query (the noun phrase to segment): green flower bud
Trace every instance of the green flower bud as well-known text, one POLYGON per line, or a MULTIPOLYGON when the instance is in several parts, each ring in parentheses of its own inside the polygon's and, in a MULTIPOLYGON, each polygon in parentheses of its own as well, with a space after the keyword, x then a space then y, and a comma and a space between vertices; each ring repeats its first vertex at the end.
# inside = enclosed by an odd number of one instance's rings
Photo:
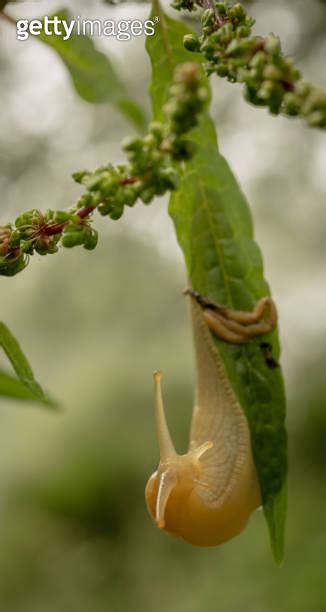
POLYGON ((256 52, 250 61, 249 64, 251 66, 258 69, 263 69, 266 64, 268 60, 266 53, 262 50, 261 50, 257 52, 256 52))
POLYGON ((183 41, 184 46, 187 50, 192 52, 196 52, 200 50, 200 43, 198 37, 193 34, 188 34, 184 36, 183 41))
POLYGON ((72 222, 65 226, 63 230, 64 233, 67 234, 78 234, 82 233, 85 229, 85 225, 83 224, 81 220, 80 220, 78 224, 72 222))
POLYGON ((88 250, 92 250, 97 246, 98 240, 98 233, 96 230, 92 229, 91 230, 88 234, 84 242, 84 248, 88 250))
POLYGON ((125 188, 124 189, 124 204, 131 207, 132 206, 133 206, 136 201, 138 196, 137 195, 136 191, 131 187, 127 187, 125 188))
POLYGON ((251 29, 254 25, 255 25, 256 21, 253 17, 247 15, 245 18, 244 23, 245 26, 251 29))
POLYGON ((226 52, 227 56, 237 57, 241 58, 243 63, 247 63, 248 54, 254 53, 256 43, 255 39, 233 39, 227 47, 226 52))
POLYGON ((151 134, 153 134, 158 144, 160 144, 162 141, 164 137, 165 132, 165 128, 163 124, 162 123, 153 121, 149 125, 149 130, 151 134))
POLYGON ((23 253, 29 254, 33 254, 34 248, 33 244, 33 240, 21 240, 20 243, 20 248, 23 253))
POLYGON ((172 8, 174 8, 176 10, 183 10, 183 9, 187 10, 191 12, 193 9, 195 5, 195 4, 194 0, 174 0, 171 4, 172 8))
POLYGON ((116 182, 113 178, 114 177, 106 177, 102 182, 100 186, 100 192, 102 197, 106 197, 113 194, 116 188, 117 183, 116 182))
POLYGON ((238 3, 229 9, 228 16, 232 21, 236 19, 240 21, 244 20, 246 13, 243 7, 240 3, 238 3))
POLYGON ((265 105, 265 101, 259 98, 258 95, 256 88, 246 83, 245 89, 244 92, 244 96, 247 101, 257 106, 263 106, 265 105))
POLYGON ((112 197, 104 199, 103 200, 98 206, 97 209, 102 216, 104 216, 110 214, 110 213, 113 208, 113 201, 112 197))
POLYGON ((234 35, 232 24, 228 23, 226 23, 226 24, 219 28, 219 29, 216 33, 216 37, 217 39, 220 44, 225 45, 232 41, 234 35))
MULTIPOLYGON (((61 243, 63 247, 68 248, 72 248, 77 245, 73 235, 71 234, 67 234, 63 236, 62 235, 61 243)), ((78 242, 77 244, 79 244, 78 242)))
POLYGON ((219 64, 216 68, 216 72, 220 77, 224 77, 228 75, 228 68, 226 64, 219 64))
POLYGON ((284 89, 282 85, 275 83, 270 97, 268 101, 268 105, 270 112, 274 114, 278 114, 280 111, 284 96, 284 89))
POLYGON ((60 234, 56 235, 58 236, 46 237, 47 236, 39 238, 34 245, 35 251, 39 254, 43 256, 49 254, 53 254, 57 252, 58 250, 57 243, 60 238, 60 234))
POLYGON ((142 180, 137 180, 133 185, 132 187, 134 191, 137 196, 138 197, 142 190, 144 186, 144 184, 142 180))
POLYGON ((326 112, 316 110, 308 115, 307 119, 310 126, 315 127, 326 127, 326 112))
POLYGON ((108 214, 112 220, 117 220, 122 216, 123 212, 123 205, 117 206, 119 205, 115 205, 108 214))
POLYGON ((87 192, 83 194, 82 194, 78 201, 77 205, 77 209, 78 209, 92 205, 93 205, 93 194, 87 192))
POLYGON ((78 172, 74 172, 72 175, 73 180, 78 183, 83 184, 84 180, 89 178, 90 174, 90 172, 86 171, 76 171, 78 172))
POLYGON ((70 220, 71 216, 71 214, 64 211, 54 211, 53 220, 54 222, 59 224, 64 223, 65 223, 70 220))
POLYGON ((283 104, 284 112, 289 115, 292 116, 298 115, 300 111, 300 100, 294 93, 290 92, 286 93, 283 100, 283 104))
POLYGON ((15 248, 19 247, 21 238, 22 236, 21 232, 18 228, 17 230, 14 230, 11 234, 10 242, 10 246, 11 248, 15 248))
POLYGON ((148 133, 143 139, 143 146, 150 147, 148 148, 153 148, 156 146, 157 142, 155 137, 154 134, 150 133, 148 133))
POLYGON ((62 245, 66 248, 71 248, 75 246, 81 245, 84 243, 87 233, 87 227, 80 225, 79 226, 71 223, 64 228, 61 240, 62 245))
POLYGON ((103 194, 101 192, 97 192, 92 194, 91 193, 91 198, 89 204, 89 206, 91 206, 95 209, 98 205, 104 198, 103 194))
MULTIPOLYGON (((178 188, 179 184, 179 177, 176 171, 171 167, 166 167, 168 168, 163 168, 160 172, 159 177, 163 182, 165 189, 174 190, 178 188)), ((186 143, 187 142, 182 143, 185 145, 186 143)))
POLYGON ((201 17, 201 22, 203 27, 212 26, 215 22, 216 18, 214 9, 210 8, 204 10, 201 17))
POLYGON ((150 203, 156 194, 156 192, 155 187, 148 187, 141 192, 140 197, 144 204, 146 204, 150 203))
POLYGON ((264 81, 259 89, 257 93, 258 98, 259 98, 266 101, 270 99, 271 95, 273 94, 274 88, 275 87, 273 81, 264 81))
POLYGON ((311 86, 311 85, 301 80, 302 81, 297 82, 295 86, 295 92, 299 97, 304 98, 308 97, 311 92, 312 87, 311 86))
POLYGON ((228 7, 227 3, 221 2, 216 2, 215 4, 216 10, 219 16, 223 16, 222 17, 227 15, 228 7))
POLYGON ((94 191, 101 190, 102 186, 102 185, 107 179, 107 173, 105 172, 97 172, 90 176, 87 180, 86 185, 88 190, 92 192, 94 191))
POLYGON ((197 149, 197 144, 192 141, 185 140, 181 139, 177 139, 173 145, 173 152, 172 156, 176 161, 181 160, 187 160, 191 158, 195 153, 197 149))
POLYGON ((271 64, 270 64, 266 66, 265 67, 263 71, 263 78, 267 80, 282 80, 283 76, 281 71, 275 66, 271 64))
POLYGON ((292 64, 293 61, 292 58, 287 58, 283 61, 285 61, 286 67, 284 71, 286 74, 288 80, 293 82, 297 81, 301 78, 301 74, 299 70, 295 68, 292 64))
POLYGON ((251 32, 251 27, 246 25, 242 25, 237 28, 236 32, 238 37, 244 38, 250 36, 251 32))
POLYGON ((277 37, 272 33, 271 33, 266 37, 265 42, 265 46, 266 52, 272 55, 275 55, 280 53, 281 49, 280 43, 280 39, 277 37))
POLYGON ((72 248, 79 245, 82 245, 84 241, 82 235, 69 234, 65 234, 62 236, 61 243, 65 248, 72 248))
POLYGON ((200 51, 206 55, 208 56, 216 51, 216 42, 213 40, 210 39, 213 37, 206 37, 200 47, 200 51))
POLYGON ((17 255, 7 255, 0 258, 0 274, 5 276, 10 277, 15 275, 21 271, 27 266, 29 259, 25 254, 21 253, 17 255))
POLYGON ((141 151, 143 146, 143 142, 141 138, 133 137, 131 138, 127 138, 123 140, 122 147, 124 151, 130 151, 137 152, 141 151))
POLYGON ((36 223, 39 223, 42 217, 41 213, 37 209, 33 209, 31 210, 26 212, 17 217, 15 221, 15 226, 18 228, 27 225, 32 225, 36 223))
POLYGON ((118 205, 119 208, 124 206, 125 202, 125 187, 121 186, 119 186, 116 191, 114 197, 112 198, 114 202, 114 206, 117 205, 118 205))

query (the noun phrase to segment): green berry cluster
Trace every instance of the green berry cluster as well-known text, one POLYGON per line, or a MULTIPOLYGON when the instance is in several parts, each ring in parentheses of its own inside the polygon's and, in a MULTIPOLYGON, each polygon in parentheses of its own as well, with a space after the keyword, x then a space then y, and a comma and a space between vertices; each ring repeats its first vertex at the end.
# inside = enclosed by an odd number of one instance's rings
POLYGON ((28 257, 18 248, 13 248, 11 245, 12 226, 8 224, 9 225, 0 227, 0 275, 12 276, 24 269, 28 262, 28 257))
POLYGON ((73 175, 74 179, 85 186, 87 190, 81 197, 78 203, 78 207, 89 206, 96 207, 102 216, 108 215, 111 219, 116 220, 122 216, 125 206, 132 207, 139 198, 146 204, 150 203, 154 196, 163 194, 168 190, 176 189, 178 185, 178 173, 169 163, 166 155, 160 149, 161 133, 161 124, 152 123, 149 127, 149 133, 143 138, 130 138, 123 143, 123 148, 130 163, 119 165, 115 167, 109 164, 100 168, 93 172, 78 172, 73 175))
POLYGON ((49 210, 45 213, 34 209, 20 215, 13 224, 0 227, 0 275, 13 276, 26 267, 30 256, 36 252, 41 255, 55 253, 60 245, 69 248, 80 245, 89 250, 95 248, 98 238, 97 232, 91 226, 92 213, 96 208, 103 215, 108 215, 112 219, 120 219, 125 206, 133 206, 139 198, 147 205, 157 195, 161 195, 178 187, 178 163, 182 160, 188 159, 194 152, 193 144, 186 139, 187 132, 197 124, 199 115, 207 102, 208 96, 207 88, 203 84, 203 76, 200 66, 194 62, 178 66, 170 92, 169 100, 164 109, 166 122, 151 122, 148 132, 144 137, 131 138, 124 142, 123 147, 128 160, 126 164, 103 166, 92 172, 84 171, 75 173, 73 177, 76 182, 83 184, 87 189, 79 199, 75 207, 67 211, 57 211, 49 210))
MULTIPOLYGON (((283 55, 279 38, 270 33, 267 37, 251 36, 252 27, 255 22, 246 12, 240 2, 232 6, 224 2, 217 2, 204 10, 201 17, 202 27, 202 35, 198 37, 191 34, 184 36, 184 45, 188 50, 201 52, 207 60, 206 70, 208 74, 216 73, 232 82, 244 83, 245 87, 245 96, 248 101, 257 106, 267 106, 272 114, 282 113, 289 116, 301 116, 313 127, 326 128, 326 91, 319 90, 302 80, 300 73, 295 67, 292 59, 283 55)), ((174 4, 175 8, 187 8, 185 0, 177 0, 174 4)), ((197 4, 202 5, 200 0, 197 4)))
POLYGON ((122 145, 128 159, 128 163, 114 167, 110 164, 102 167, 94 172, 78 172, 73 175, 75 180, 85 186, 87 191, 80 199, 78 206, 92 206, 97 208, 102 215, 107 215, 114 219, 120 219, 125 206, 132 207, 139 198, 145 204, 150 203, 155 196, 159 196, 170 190, 177 189, 179 181, 177 162, 187 159, 194 153, 194 144, 185 138, 185 134, 196 125, 200 113, 203 109, 208 97, 207 88, 203 86, 200 67, 194 63, 188 63, 179 66, 176 70, 173 84, 170 89, 169 100, 164 109, 166 119, 164 123, 155 121, 150 124, 148 133, 143 137, 128 138, 122 145))
POLYGON ((12 276, 24 269, 28 263, 29 257, 36 252, 41 255, 57 253, 59 244, 67 248, 79 245, 83 245, 87 249, 94 249, 97 243, 97 232, 91 227, 90 218, 84 218, 75 209, 69 212, 48 210, 44 213, 34 208, 18 216, 13 225, 9 224, 0 228, 0 275, 12 276))

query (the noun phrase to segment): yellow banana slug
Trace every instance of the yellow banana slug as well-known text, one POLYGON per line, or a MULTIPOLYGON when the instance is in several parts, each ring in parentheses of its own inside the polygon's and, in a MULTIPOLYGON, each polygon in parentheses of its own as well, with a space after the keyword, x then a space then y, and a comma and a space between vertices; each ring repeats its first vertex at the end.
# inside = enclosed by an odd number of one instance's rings
POLYGON ((190 301, 196 359, 197 381, 195 403, 192 420, 189 449, 187 453, 181 455, 176 452, 170 436, 165 417, 161 392, 161 372, 154 373, 156 422, 160 456, 160 462, 157 470, 148 480, 145 493, 148 510, 158 527, 192 544, 200 546, 216 546, 234 537, 244 529, 252 512, 261 505, 260 489, 252 454, 250 433, 246 417, 231 387, 221 359, 213 343, 205 311, 193 294, 190 301))

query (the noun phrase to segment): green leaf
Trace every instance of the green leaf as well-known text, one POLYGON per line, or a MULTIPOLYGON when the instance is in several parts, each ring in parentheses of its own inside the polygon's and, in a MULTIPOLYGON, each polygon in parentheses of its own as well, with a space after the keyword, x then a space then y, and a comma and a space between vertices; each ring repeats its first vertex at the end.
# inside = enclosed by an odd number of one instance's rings
MULTIPOLYGON (((202 116, 199 126, 191 132, 191 138, 197 145, 197 154, 185 165, 180 188, 171 197, 169 210, 175 225, 177 236, 185 257, 188 274, 193 287, 209 299, 236 309, 251 310, 259 298, 269 294, 269 288, 264 278, 261 254, 253 236, 252 220, 247 203, 226 161, 219 153, 214 124, 207 113, 202 116)), ((281 369, 268 367, 258 340, 254 339, 245 346, 235 346, 214 338, 215 345, 224 363, 231 384, 247 417, 251 433, 254 458, 259 477, 266 519, 268 524, 273 552, 277 563, 281 563, 284 553, 284 537, 286 506, 286 475, 287 465, 285 420, 285 395, 281 369)), ((189 61, 189 54, 182 46, 182 35, 191 32, 186 26, 167 17, 154 0, 152 14, 160 17, 155 37, 147 40, 147 47, 152 63, 152 82, 151 89, 155 119, 161 118, 161 108, 165 104, 174 69, 177 63, 189 61)), ((265 338, 271 343, 274 359, 280 355, 277 330, 265 338)))
POLYGON ((192 31, 181 22, 173 20, 165 15, 158 1, 153 0, 151 15, 149 19, 159 18, 155 27, 155 35, 146 39, 146 48, 151 60, 152 70, 152 78, 150 86, 150 90, 153 112, 155 120, 160 121, 164 121, 165 117, 163 107, 168 97, 174 70, 177 65, 189 61, 193 61, 202 62, 202 56, 197 53, 189 52, 183 47, 182 42, 184 35, 188 34, 192 31))
POLYGON ((42 403, 50 407, 55 407, 55 403, 45 395, 35 378, 32 370, 16 339, 5 324, 0 321, 0 344, 12 365, 18 377, 18 381, 10 375, 2 372, 0 374, 0 395, 15 397, 32 400, 42 403))
POLYGON ((0 397, 6 397, 17 398, 27 400, 31 400, 35 401, 35 394, 23 383, 18 379, 11 375, 1 370, 0 371, 0 397))
MULTIPOLYGON (((56 35, 53 31, 53 26, 49 25, 52 35, 46 35, 43 30, 38 38, 55 50, 66 66, 69 72, 76 90, 80 97, 93 104, 104 103, 111 104, 123 113, 138 129, 143 130, 146 123, 146 119, 140 106, 129 97, 125 86, 118 76, 108 56, 97 50, 90 36, 79 36, 73 32, 69 39, 65 40, 63 36, 56 35)), ((65 9, 50 16, 51 20, 54 16, 69 23, 72 18, 65 9)))

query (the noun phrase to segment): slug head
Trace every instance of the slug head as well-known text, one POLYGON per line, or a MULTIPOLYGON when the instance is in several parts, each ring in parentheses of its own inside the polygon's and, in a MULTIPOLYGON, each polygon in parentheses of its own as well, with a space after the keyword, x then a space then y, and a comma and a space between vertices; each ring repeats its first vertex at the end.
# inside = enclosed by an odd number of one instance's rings
POLYGON ((196 486, 206 486, 201 481, 202 470, 201 459, 205 452, 213 446, 212 442, 207 442, 181 456, 176 452, 170 436, 165 417, 161 391, 161 372, 154 372, 155 388, 155 405, 157 432, 160 452, 160 462, 157 470, 150 478, 146 486, 145 495, 148 509, 158 528, 163 529, 173 534, 182 536, 184 516, 191 494, 196 486))

